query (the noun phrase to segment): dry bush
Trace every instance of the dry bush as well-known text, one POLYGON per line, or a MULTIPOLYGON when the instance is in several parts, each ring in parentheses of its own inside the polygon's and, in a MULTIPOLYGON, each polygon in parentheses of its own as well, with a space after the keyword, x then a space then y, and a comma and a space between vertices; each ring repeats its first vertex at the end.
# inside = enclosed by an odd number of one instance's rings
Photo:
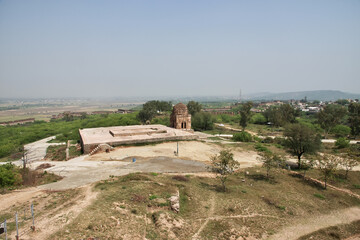
POLYGON ((172 177, 172 179, 185 182, 189 181, 190 180, 186 177, 181 175, 176 175, 172 177))
POLYGON ((40 165, 36 168, 36 170, 40 170, 49 168, 55 166, 48 163, 45 163, 40 165))
POLYGON ((135 202, 146 202, 146 198, 143 196, 136 194, 134 194, 131 198, 132 201, 135 202))

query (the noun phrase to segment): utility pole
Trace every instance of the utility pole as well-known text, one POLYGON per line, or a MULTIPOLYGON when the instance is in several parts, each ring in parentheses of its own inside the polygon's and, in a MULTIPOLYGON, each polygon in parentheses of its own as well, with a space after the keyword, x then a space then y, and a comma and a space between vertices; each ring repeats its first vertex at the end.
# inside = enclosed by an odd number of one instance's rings
POLYGON ((240 88, 239 97, 239 103, 241 103, 242 99, 242 93, 240 88))
POLYGON ((27 152, 24 151, 23 156, 23 168, 25 169, 26 168, 27 160, 27 152))

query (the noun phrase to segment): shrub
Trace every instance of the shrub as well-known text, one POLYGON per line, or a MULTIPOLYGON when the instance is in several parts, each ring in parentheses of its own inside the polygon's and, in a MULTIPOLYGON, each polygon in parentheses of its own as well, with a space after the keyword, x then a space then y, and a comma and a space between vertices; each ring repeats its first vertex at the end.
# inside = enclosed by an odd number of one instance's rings
POLYGON ((171 178, 178 181, 183 181, 186 182, 190 180, 188 178, 181 175, 176 175, 171 178))
POLYGON ((252 141, 252 137, 251 134, 248 133, 244 131, 243 131, 239 133, 236 133, 234 134, 232 139, 235 141, 245 142, 249 142, 252 141))
POLYGON ((340 139, 339 137, 335 143, 335 146, 339 148, 339 149, 344 148, 345 148, 349 147, 350 141, 345 138, 341 137, 340 139))
POLYGON ((1 188, 14 186, 19 185, 22 183, 22 177, 20 173, 20 169, 16 166, 10 163, 6 163, 8 164, 0 165, 0 186, 1 188))
POLYGON ((264 143, 273 143, 274 141, 274 139, 270 137, 267 137, 261 141, 264 143))
POLYGON ((157 198, 159 197, 155 195, 151 195, 150 197, 149 195, 149 200, 152 200, 157 198))
POLYGON ((272 152, 266 147, 262 145, 264 144, 257 143, 255 145, 255 149, 260 152, 272 152))
POLYGON ((349 135, 351 131, 351 128, 347 126, 343 125, 336 125, 331 131, 331 133, 335 134, 336 137, 345 137, 349 135))

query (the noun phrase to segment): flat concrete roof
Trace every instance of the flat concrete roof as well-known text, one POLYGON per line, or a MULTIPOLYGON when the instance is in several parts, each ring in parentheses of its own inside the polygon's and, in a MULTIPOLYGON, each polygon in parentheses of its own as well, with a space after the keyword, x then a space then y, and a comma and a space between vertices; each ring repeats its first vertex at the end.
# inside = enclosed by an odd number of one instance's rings
POLYGON ((161 125, 132 125, 130 126, 120 126, 106 127, 96 128, 80 129, 79 131, 82 141, 84 145, 90 145, 106 143, 112 145, 117 145, 137 143, 146 142, 152 142, 170 140, 185 140, 196 139, 198 136, 189 131, 186 131, 172 128, 161 125))

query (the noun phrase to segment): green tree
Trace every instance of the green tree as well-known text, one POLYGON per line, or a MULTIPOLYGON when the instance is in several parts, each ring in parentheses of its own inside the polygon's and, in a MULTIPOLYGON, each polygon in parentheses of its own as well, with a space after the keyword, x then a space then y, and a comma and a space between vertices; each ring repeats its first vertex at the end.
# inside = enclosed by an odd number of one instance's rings
POLYGON ((258 113, 254 114, 251 118, 251 121, 249 122, 256 124, 264 124, 268 121, 267 120, 264 116, 264 115, 260 113, 258 113))
POLYGON ((86 112, 82 112, 81 115, 80 119, 82 119, 82 120, 87 118, 87 113, 86 112))
POLYGON ((349 101, 346 99, 338 99, 336 102, 336 103, 344 106, 345 105, 349 104, 349 101))
POLYGON ((198 112, 200 113, 196 113, 192 118, 192 128, 195 130, 200 131, 211 130, 213 129, 214 121, 214 120, 211 114, 210 113, 202 112, 198 112))
POLYGON ((340 149, 342 148, 346 148, 349 147, 350 143, 350 141, 343 137, 341 137, 337 139, 335 143, 335 146, 340 149))
POLYGON ((233 153, 229 150, 223 150, 218 154, 220 155, 215 155, 211 157, 211 170, 217 174, 217 178, 219 178, 221 182, 223 191, 225 192, 226 191, 226 187, 225 183, 229 175, 233 174, 240 166, 239 162, 235 161, 233 157, 233 153))
POLYGON ((336 125, 333 129, 332 127, 331 133, 335 134, 335 137, 347 137, 351 132, 351 128, 345 125, 344 125, 338 124, 340 125, 336 125))
POLYGON ((346 108, 343 107, 339 105, 331 104, 326 106, 317 114, 317 118, 320 125, 324 130, 325 134, 325 139, 332 128, 333 128, 337 125, 340 124, 342 119, 343 119, 347 112, 346 108))
POLYGON ((240 123, 240 127, 241 125, 243 132, 247 126, 248 123, 251 118, 252 114, 251 111, 251 107, 252 109, 253 103, 250 101, 247 102, 243 104, 242 105, 240 109, 240 117, 241 115, 240 123))
POLYGON ((303 124, 296 123, 294 124, 289 124, 285 126, 284 134, 285 138, 285 145, 291 154, 298 157, 298 167, 300 170, 302 166, 301 163, 301 157, 305 154, 311 154, 315 153, 320 149, 321 143, 321 137, 315 133, 315 131, 303 124))
POLYGON ((349 116, 348 120, 350 125, 351 130, 351 134, 356 137, 356 136, 360 134, 360 103, 352 103, 348 106, 349 116))
POLYGON ((257 159, 259 160, 263 163, 262 166, 263 167, 266 169, 267 174, 267 178, 269 178, 270 169, 277 168, 283 165, 284 161, 281 157, 268 151, 258 154, 261 156, 257 159))
POLYGON ((193 116, 197 113, 201 111, 202 107, 203 106, 199 103, 194 101, 189 101, 187 105, 187 106, 189 113, 193 116))
POLYGON ((137 116, 137 119, 141 121, 140 122, 144 124, 148 121, 150 121, 155 117, 156 113, 156 112, 149 110, 144 110, 144 109, 140 111, 137 116))
POLYGON ((297 116, 299 116, 300 112, 296 110, 289 104, 283 104, 280 106, 273 106, 269 108, 264 112, 264 116, 266 117, 267 121, 272 123, 274 126, 278 127, 283 126, 289 123, 294 123, 297 116))

